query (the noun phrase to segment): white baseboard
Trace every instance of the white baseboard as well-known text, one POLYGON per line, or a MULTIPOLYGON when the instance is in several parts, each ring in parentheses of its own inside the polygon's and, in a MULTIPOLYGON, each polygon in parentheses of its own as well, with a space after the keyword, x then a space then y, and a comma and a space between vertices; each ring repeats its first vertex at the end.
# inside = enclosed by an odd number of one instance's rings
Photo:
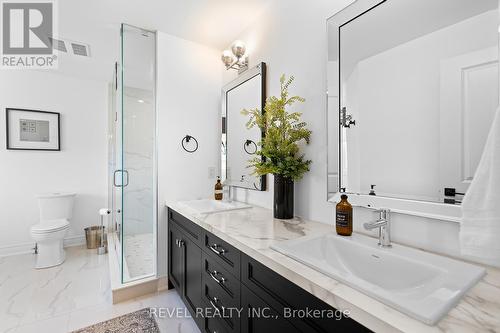
MULTIPOLYGON (((4 246, 0 246, 0 257, 10 256, 24 254, 34 254, 35 242, 29 242, 13 244, 8 245, 4 246)), ((64 247, 80 246, 86 243, 85 235, 77 235, 75 236, 69 236, 64 239, 64 247)))
POLYGON ((85 235, 77 235, 75 236, 69 236, 64 239, 64 247, 67 247, 78 246, 86 244, 86 242, 85 235))
POLYGON ((35 242, 28 242, 26 243, 21 243, 13 244, 5 246, 0 246, 0 257, 10 256, 14 255, 25 254, 34 253, 35 242))

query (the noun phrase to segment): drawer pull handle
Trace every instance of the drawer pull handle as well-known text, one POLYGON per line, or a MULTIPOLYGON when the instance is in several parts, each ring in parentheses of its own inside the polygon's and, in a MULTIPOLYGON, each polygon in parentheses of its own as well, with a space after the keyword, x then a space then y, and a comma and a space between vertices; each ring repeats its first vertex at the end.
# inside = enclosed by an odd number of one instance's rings
POLYGON ((223 275, 215 270, 213 272, 209 272, 209 274, 213 280, 217 282, 217 283, 221 285, 221 284, 225 283, 226 280, 223 275), (221 276, 220 279, 216 277, 218 276, 216 275, 220 275, 221 276))
POLYGON ((227 252, 226 251, 226 250, 218 245, 219 244, 212 244, 214 245, 210 245, 209 248, 215 253, 220 256, 221 255, 222 255, 227 252), (220 250, 218 249, 219 247, 220 249, 220 250))
POLYGON ((216 297, 213 297, 213 299, 209 297, 209 301, 210 303, 216 310, 221 311, 224 313, 225 309, 224 306, 217 306, 217 304, 219 301, 220 300, 216 297))

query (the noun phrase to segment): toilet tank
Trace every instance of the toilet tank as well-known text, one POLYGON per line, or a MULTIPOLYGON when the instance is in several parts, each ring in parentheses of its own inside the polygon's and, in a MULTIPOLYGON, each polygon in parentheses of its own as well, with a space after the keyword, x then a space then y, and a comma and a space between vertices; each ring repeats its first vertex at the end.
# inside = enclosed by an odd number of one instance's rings
POLYGON ((41 194, 37 195, 39 205, 40 217, 40 221, 43 221, 57 219, 71 219, 75 194, 75 193, 60 192, 58 193, 49 193, 41 194))

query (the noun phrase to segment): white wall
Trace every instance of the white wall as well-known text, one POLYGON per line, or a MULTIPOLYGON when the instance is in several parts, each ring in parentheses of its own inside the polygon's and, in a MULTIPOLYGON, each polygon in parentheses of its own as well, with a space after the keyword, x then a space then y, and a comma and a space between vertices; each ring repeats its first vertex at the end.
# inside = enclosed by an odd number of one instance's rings
MULTIPOLYGON (((296 79, 290 90, 290 94, 298 94, 306 99, 305 103, 296 105, 295 110, 303 112, 303 117, 312 131, 311 144, 305 149, 306 157, 313 160, 310 171, 295 187, 295 213, 313 220, 333 223, 333 207, 326 202, 327 193, 326 170, 327 163, 326 150, 326 65, 327 61, 326 28, 326 19, 352 1, 346 0, 335 1, 321 0, 312 3, 298 0, 274 1, 268 9, 251 27, 241 34, 238 38, 247 43, 251 67, 262 61, 267 63, 267 96, 278 95, 280 86, 279 81, 280 74, 294 75, 296 79)), ((237 198, 272 209, 273 196, 273 176, 268 176, 268 188, 266 192, 247 191, 238 189, 237 198)), ((224 71, 225 84, 237 75, 234 71, 229 72, 224 71)))
POLYGON ((81 241, 84 227, 98 223, 98 209, 106 206, 107 154, 107 141, 106 134, 108 103, 108 86, 103 82, 77 79, 44 71, 16 70, 3 70, 0 76, 0 135, 2 142, 0 146, 0 254, 30 250, 35 245, 30 236, 30 227, 38 222, 38 206, 35 193, 54 191, 73 191, 77 193, 75 201, 74 212, 67 238, 74 241, 81 241), (25 151, 10 151, 5 149, 5 107, 61 112, 61 152, 25 151))
MULTIPOLYGON (((268 67, 267 90, 268 96, 279 94, 279 76, 283 73, 295 75, 296 81, 290 92, 306 98, 306 103, 299 109, 304 112, 303 117, 312 131, 311 145, 305 150, 307 157, 313 160, 310 172, 295 187, 295 213, 305 218, 334 225, 334 206, 326 201, 327 192, 326 113, 326 95, 327 49, 326 19, 348 4, 349 0, 339 1, 320 0, 313 3, 297 0, 275 1, 264 14, 248 29, 237 37, 248 44, 251 67, 262 61, 266 62, 268 67)), ((393 237, 395 241, 451 255, 459 255, 458 231, 459 224, 395 214, 393 218, 393 237)), ((271 190, 261 193, 254 191, 238 191, 238 198, 256 204, 272 208, 272 176, 269 180, 271 190)), ((362 223, 376 217, 371 210, 355 209, 354 216, 354 230, 363 233, 362 223)), ((237 74, 224 72, 224 82, 230 81, 237 74)))
POLYGON ((215 178, 209 179, 208 167, 218 167, 220 155, 220 135, 219 131, 220 113, 220 98, 222 85, 220 69, 222 65, 219 51, 205 46, 163 33, 157 31, 157 95, 158 131, 158 182, 159 186, 158 197, 159 208, 158 225, 158 275, 164 275, 166 271, 166 226, 167 222, 165 205, 166 201, 186 200, 211 197, 214 192, 215 178), (198 140, 199 148, 195 153, 186 153, 181 146, 181 140, 187 133, 198 140))

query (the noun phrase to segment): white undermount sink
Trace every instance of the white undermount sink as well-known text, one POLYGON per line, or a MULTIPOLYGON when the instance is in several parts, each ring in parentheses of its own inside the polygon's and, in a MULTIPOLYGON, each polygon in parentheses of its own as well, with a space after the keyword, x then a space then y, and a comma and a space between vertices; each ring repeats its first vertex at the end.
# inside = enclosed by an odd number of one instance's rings
POLYGON ((229 202, 217 200, 207 199, 198 200, 184 201, 178 202, 178 204, 189 208, 195 211, 200 214, 203 214, 220 212, 251 208, 251 206, 247 204, 235 201, 231 201, 229 202))
POLYGON ((456 305, 465 292, 477 283, 485 274, 485 269, 474 265, 395 244, 390 248, 379 248, 376 239, 356 234, 350 237, 339 236, 334 233, 324 235, 308 236, 282 242, 272 246, 273 249, 333 278, 342 282, 398 310, 427 324, 433 325, 441 319, 450 309, 456 305))

